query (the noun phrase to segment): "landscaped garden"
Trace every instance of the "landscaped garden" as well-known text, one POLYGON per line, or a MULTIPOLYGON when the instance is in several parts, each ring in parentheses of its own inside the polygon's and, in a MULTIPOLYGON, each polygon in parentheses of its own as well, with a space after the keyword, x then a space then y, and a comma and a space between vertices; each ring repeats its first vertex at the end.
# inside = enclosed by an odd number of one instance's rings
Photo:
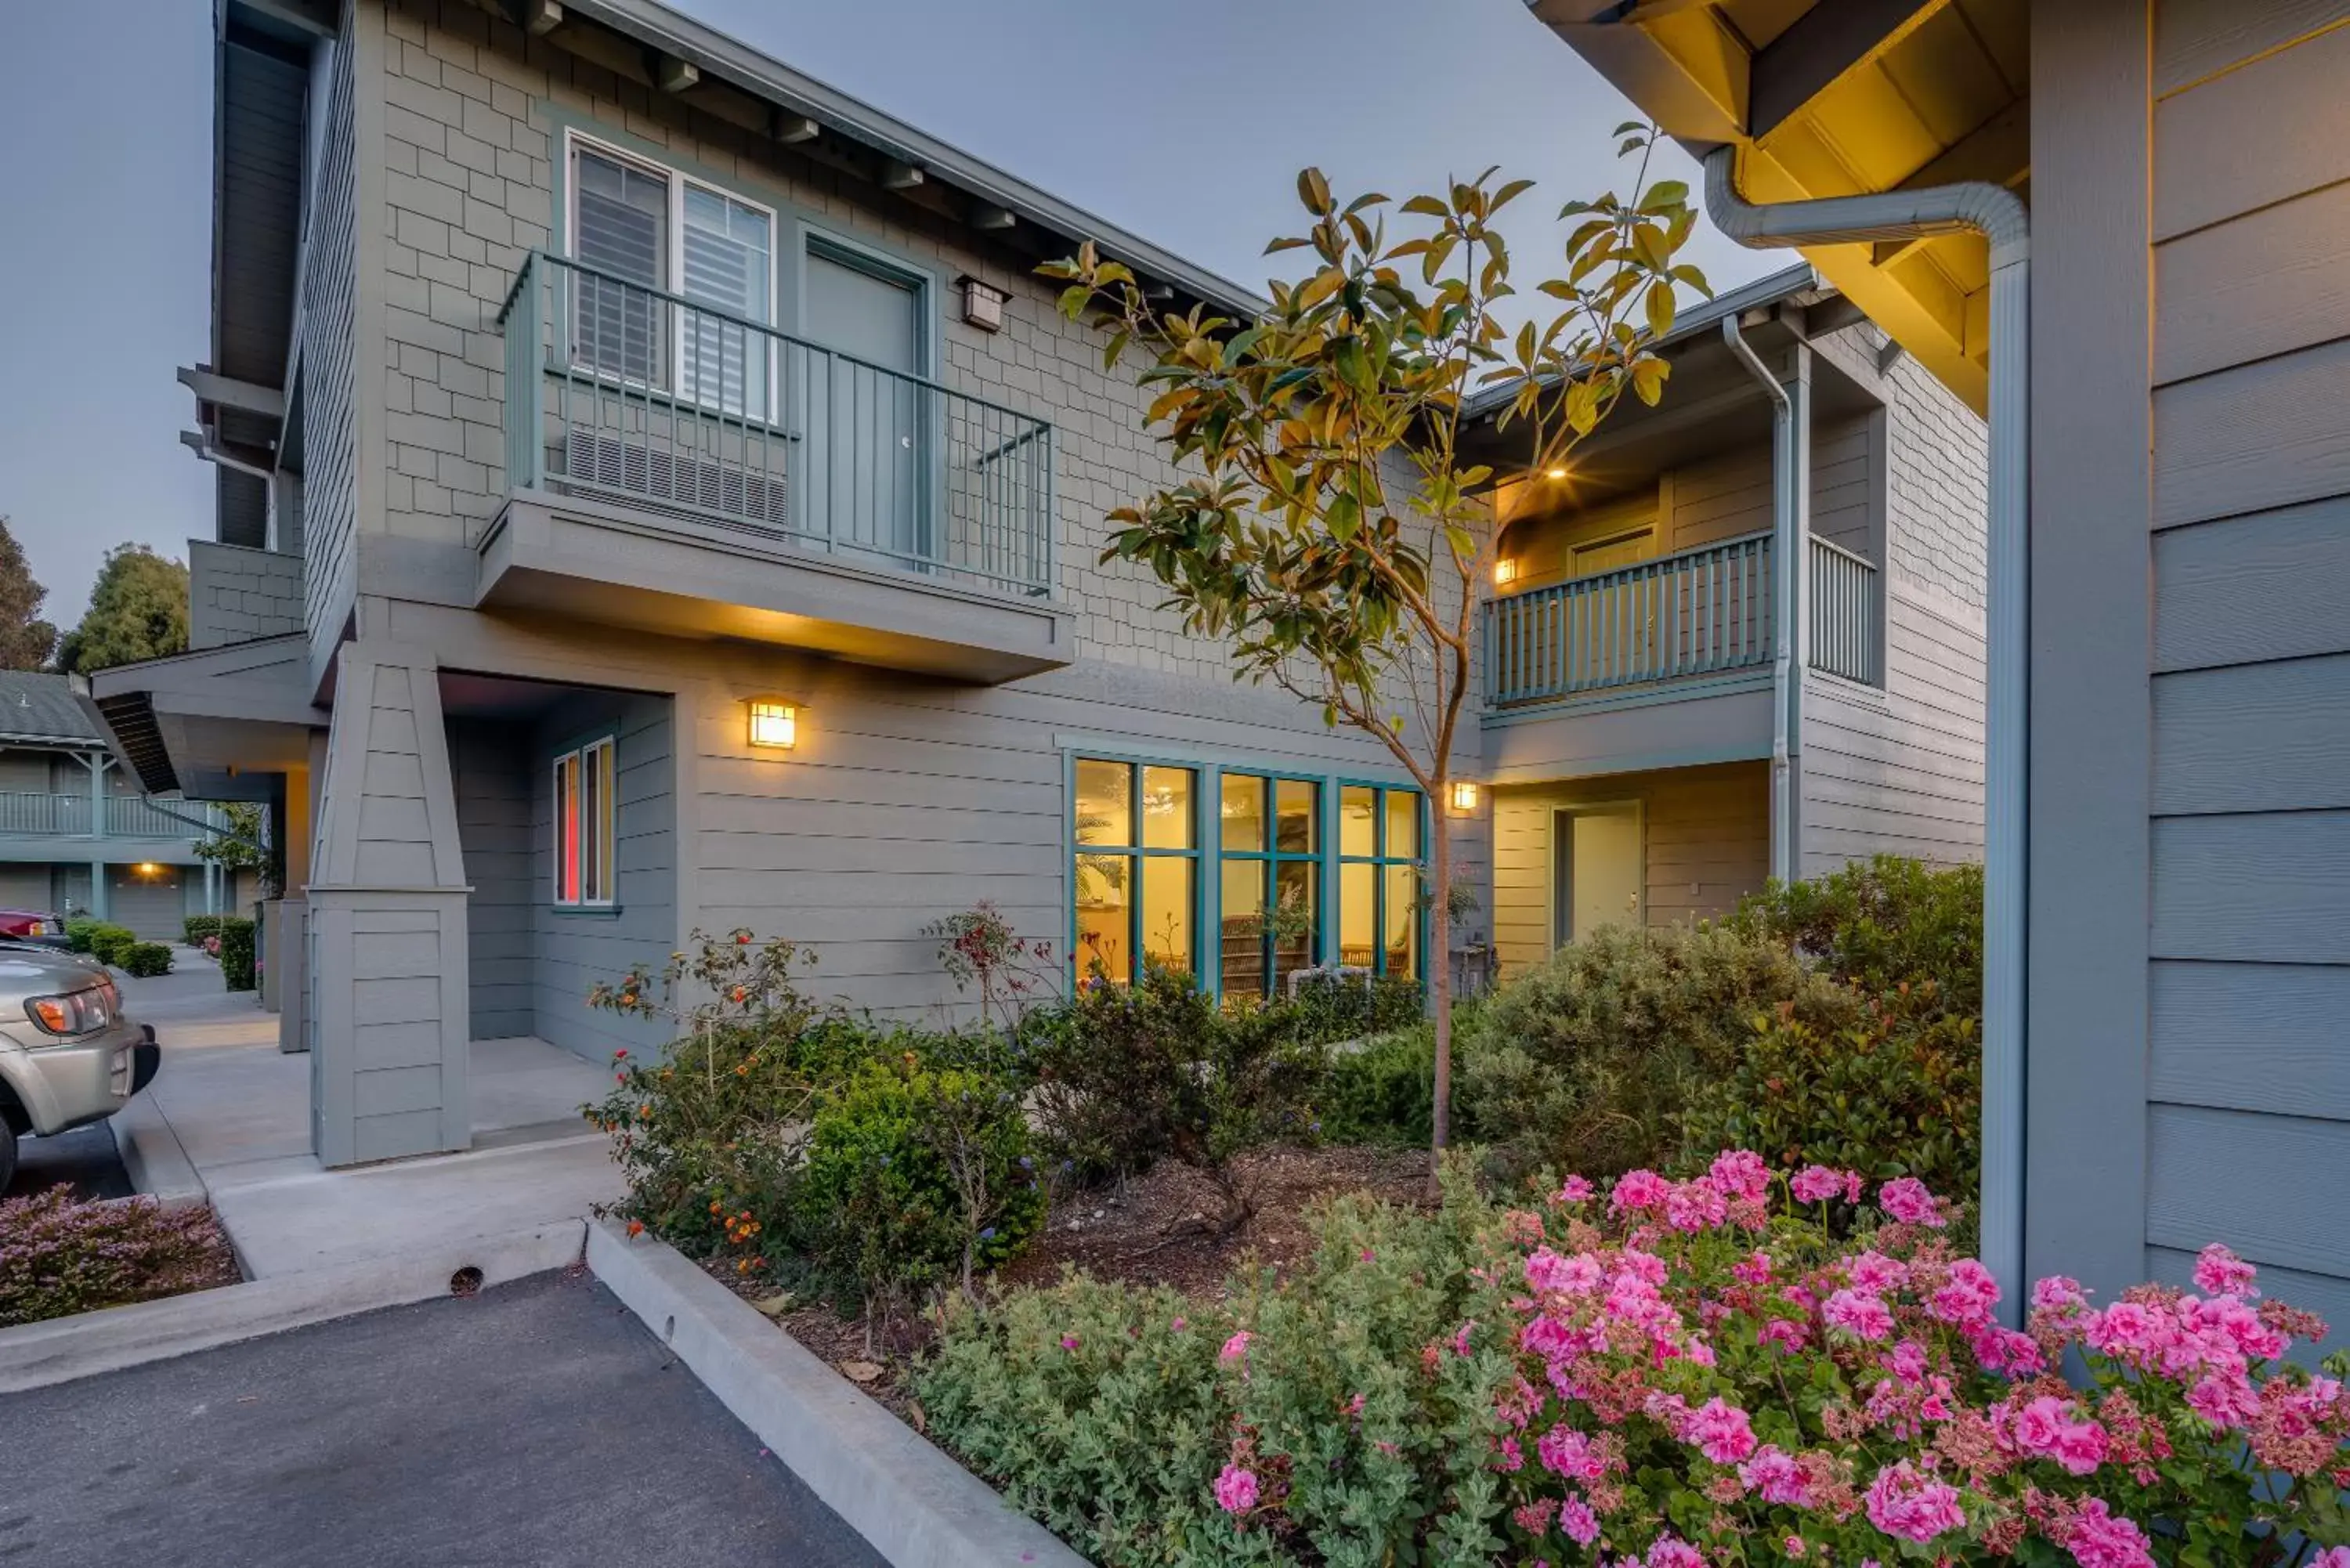
POLYGON ((2038 1283, 2022 1332, 1998 1326, 1996 1284, 1969 1256, 1975 1149, 1981 874, 1889 859, 1757 898, 1719 924, 1604 932, 1461 1010, 1459 1141, 1430 1192, 1430 1031, 1409 986, 1311 985, 1298 998, 1219 1007, 1180 974, 1057 995, 1043 978, 1052 957, 983 908, 940 925, 943 960, 980 999, 982 1018, 955 1030, 883 1023, 811 1002, 804 953, 733 932, 598 991, 600 1006, 675 1018, 678 1041, 657 1059, 619 1058, 613 1094, 588 1114, 613 1137, 631 1185, 621 1216, 685 1250, 1084 1552, 1104 1563, 2294 1563, 2349 1568, 2350 1407, 2338 1383, 2287 1358, 2324 1333, 2215 1247, 2189 1292, 2150 1285, 2097 1303, 2064 1279, 2038 1283))
POLYGON ((0 1201, 0 1329, 235 1283, 241 1277, 225 1238, 208 1208, 166 1209, 152 1199, 81 1199, 63 1184, 32 1195, 0 1201))

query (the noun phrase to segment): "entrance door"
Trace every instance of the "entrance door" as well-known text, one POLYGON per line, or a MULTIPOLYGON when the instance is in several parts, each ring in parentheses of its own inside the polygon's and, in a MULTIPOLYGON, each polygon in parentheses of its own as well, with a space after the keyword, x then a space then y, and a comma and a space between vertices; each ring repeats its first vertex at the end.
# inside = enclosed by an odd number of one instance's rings
POLYGON ((1602 926, 1637 924, 1643 919, 1644 862, 1641 814, 1638 802, 1558 810, 1553 836, 1558 862, 1555 869, 1556 942, 1560 944, 1585 938, 1602 926))
POLYGON ((884 553, 901 566, 930 558, 922 503, 924 454, 934 445, 926 432, 933 401, 914 380, 924 370, 924 289, 919 279, 812 239, 805 254, 804 327, 810 339, 838 354, 811 353, 808 375, 812 443, 820 465, 821 493, 798 513, 804 527, 828 533, 837 547, 860 547, 884 553), (814 518, 820 514, 829 526, 817 530, 814 518))

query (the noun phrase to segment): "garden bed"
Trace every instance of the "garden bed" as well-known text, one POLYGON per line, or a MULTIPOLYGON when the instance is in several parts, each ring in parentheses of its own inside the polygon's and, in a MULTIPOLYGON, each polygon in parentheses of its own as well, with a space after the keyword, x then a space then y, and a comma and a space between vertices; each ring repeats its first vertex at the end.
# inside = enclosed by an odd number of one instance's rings
POLYGON ((0 1204, 0 1327, 19 1325, 239 1283, 242 1276, 226 1237, 208 1208, 164 1209, 152 1198, 83 1200, 60 1188, 0 1204))
MULTIPOLYGON (((994 1292, 1049 1283, 1073 1267, 1105 1281, 1144 1285, 1166 1284, 1202 1303, 1222 1295, 1232 1270, 1251 1258, 1281 1274, 1313 1244, 1307 1216, 1318 1201, 1343 1192, 1362 1192, 1398 1207, 1418 1207, 1426 1199, 1427 1152, 1368 1147, 1274 1147, 1243 1154, 1234 1164, 1254 1189, 1257 1214, 1231 1236, 1215 1237, 1201 1223, 1217 1213, 1222 1200, 1213 1187, 1195 1169, 1170 1160, 1124 1185, 1073 1193, 1055 1204, 1047 1225, 1025 1253, 993 1276, 994 1292)), ((935 1330, 929 1317, 899 1323, 886 1337, 858 1315, 845 1315, 822 1302, 795 1307, 775 1319, 779 1327, 918 1428, 923 1424, 904 1386, 905 1375, 935 1330)), ((772 1299, 776 1288, 763 1281, 743 1281, 724 1261, 712 1261, 706 1270, 753 1303, 772 1299)))

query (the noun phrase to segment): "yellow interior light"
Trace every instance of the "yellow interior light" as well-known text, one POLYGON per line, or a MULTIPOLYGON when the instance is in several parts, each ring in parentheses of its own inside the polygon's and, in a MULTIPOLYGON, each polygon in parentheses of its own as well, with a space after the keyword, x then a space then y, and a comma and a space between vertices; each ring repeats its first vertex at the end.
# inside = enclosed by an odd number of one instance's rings
POLYGON ((778 749, 791 749, 795 745, 797 708, 795 704, 773 699, 753 699, 748 703, 748 740, 753 746, 778 749))

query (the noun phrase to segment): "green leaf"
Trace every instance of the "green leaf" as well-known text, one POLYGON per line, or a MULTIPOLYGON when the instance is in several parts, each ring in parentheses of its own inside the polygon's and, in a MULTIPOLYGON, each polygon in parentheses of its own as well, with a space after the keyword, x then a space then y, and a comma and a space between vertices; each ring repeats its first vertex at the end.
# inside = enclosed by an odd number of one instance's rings
POLYGON ((1104 348, 1103 362, 1105 370, 1114 369, 1118 363, 1131 337, 1130 331, 1121 328, 1111 337, 1104 348))
POLYGON ((1317 216, 1326 215, 1331 211, 1332 203, 1329 187, 1326 178, 1318 169, 1310 166, 1300 171, 1297 179, 1297 190, 1302 203, 1317 216))
POLYGON ((1413 196, 1403 202, 1400 210, 1408 213, 1441 218, 1450 216, 1450 210, 1441 199, 1432 195, 1422 194, 1413 196))
POLYGON ((1271 254, 1305 246, 1313 243, 1307 239, 1295 236, 1274 239, 1267 244, 1262 254, 1271 254))

